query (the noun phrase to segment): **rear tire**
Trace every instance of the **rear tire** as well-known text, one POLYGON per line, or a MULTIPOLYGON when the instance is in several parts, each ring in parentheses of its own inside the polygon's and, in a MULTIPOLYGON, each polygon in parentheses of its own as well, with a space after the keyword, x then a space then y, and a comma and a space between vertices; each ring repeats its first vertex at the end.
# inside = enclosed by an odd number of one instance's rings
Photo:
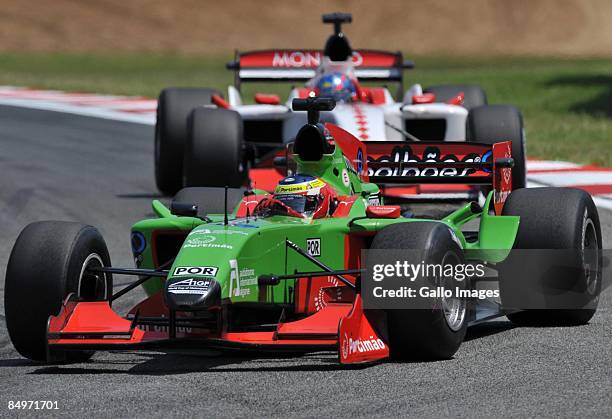
POLYGON ((464 93, 464 101, 462 106, 469 110, 476 107, 486 105, 488 103, 485 91, 479 85, 439 85, 437 86, 432 86, 424 89, 424 93, 433 93, 436 97, 436 102, 446 102, 454 98, 460 93, 464 93))
POLYGON ((160 94, 158 102, 156 127, 155 132, 155 176, 158 189, 166 195, 173 195, 182 187, 183 155, 184 146, 187 136, 187 118, 195 107, 212 103, 211 99, 213 94, 220 94, 217 90, 205 88, 165 88, 160 94))
POLYGON ((235 188, 241 187, 246 182, 246 171, 243 159, 243 124, 240 115, 234 111, 225 109, 197 108, 191 112, 188 123, 188 139, 185 145, 183 172, 184 186, 188 187, 195 186, 222 187, 227 186, 235 188))
MULTIPOLYGON (((198 206, 198 213, 205 214, 223 214, 225 209, 224 205, 225 195, 225 188, 203 187, 188 187, 180 190, 173 199, 174 202, 194 204, 198 206)), ((245 188, 228 188, 228 212, 232 213, 244 196, 245 188)))
MULTIPOLYGON (((47 358, 47 324, 49 316, 58 314, 63 302, 69 294, 74 293, 81 300, 94 301, 107 299, 112 293, 112 275, 89 275, 84 272, 86 266, 110 266, 110 259, 106 245, 98 230, 91 226, 73 222, 43 221, 27 225, 17 239, 11 253, 7 267, 5 287, 5 310, 7 327, 10 338, 17 351, 26 358, 44 362, 47 358)), ((54 357, 68 361, 84 361, 93 355, 92 351, 68 351, 60 353, 54 351, 54 357)))
MULTIPOLYGON (((441 307, 445 307, 444 302, 435 299, 430 309, 386 309, 391 352, 391 357, 399 359, 450 359, 464 341, 468 320, 467 300, 463 299, 459 301, 463 308, 458 311, 457 320, 452 322, 441 307)), ((371 249, 413 249, 422 252, 418 262, 431 263, 442 263, 450 257, 463 264, 463 252, 454 240, 448 227, 439 222, 415 222, 394 224, 386 227, 377 233, 372 242, 371 249)))
POLYGON ((512 106, 506 105, 489 105, 471 109, 468 115, 467 126, 467 140, 489 145, 502 141, 512 141, 512 157, 514 160, 514 166, 512 170, 512 188, 517 189, 526 187, 526 165, 525 138, 522 115, 518 109, 512 106))
POLYGON ((501 275, 500 284, 502 303, 506 310, 529 309, 506 314, 508 318, 517 325, 532 326, 560 326, 586 324, 595 313, 602 284, 602 266, 601 253, 602 241, 600 224, 597 210, 590 195, 583 190, 560 188, 536 188, 512 191, 504 206, 503 215, 516 215, 521 217, 514 249, 575 249, 552 258, 553 263, 562 267, 542 266, 543 262, 532 263, 519 255, 510 258, 506 263, 513 276, 501 275), (544 295, 547 306, 535 310, 533 297, 544 295))

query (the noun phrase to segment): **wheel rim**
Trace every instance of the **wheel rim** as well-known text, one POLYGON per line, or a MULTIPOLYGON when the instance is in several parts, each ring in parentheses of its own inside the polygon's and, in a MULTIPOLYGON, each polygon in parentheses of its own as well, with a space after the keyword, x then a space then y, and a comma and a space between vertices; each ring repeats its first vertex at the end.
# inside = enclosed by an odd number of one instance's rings
POLYGON ((590 218, 586 218, 584 225, 582 245, 583 255, 583 265, 587 292, 597 298, 597 291, 599 279, 599 267, 598 242, 594 224, 590 218))
POLYGON ((107 284, 106 275, 101 273, 97 274, 88 271, 89 268, 96 267, 103 267, 104 265, 101 257, 96 253, 91 253, 85 260, 81 268, 77 289, 77 298, 84 300, 99 300, 107 298, 107 284))
MULTIPOLYGON (((441 304, 445 320, 449 328, 455 332, 461 329, 465 320, 467 310, 467 306, 465 298, 457 297, 454 291, 457 283, 453 278, 447 278, 443 276, 441 278, 441 285, 445 290, 450 283, 453 292, 451 297, 446 297, 444 294, 441 298, 441 304)), ((460 261, 456 254, 449 251, 445 255, 442 261, 442 265, 443 267, 448 264, 458 264, 460 261)), ((465 280, 460 282, 463 286, 459 288, 465 289, 465 280)))

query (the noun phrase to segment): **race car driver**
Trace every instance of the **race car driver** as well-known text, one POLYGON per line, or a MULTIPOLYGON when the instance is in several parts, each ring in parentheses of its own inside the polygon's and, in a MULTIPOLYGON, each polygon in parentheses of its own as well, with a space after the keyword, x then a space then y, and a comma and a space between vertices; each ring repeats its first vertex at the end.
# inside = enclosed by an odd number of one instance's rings
POLYGON ((296 174, 285 178, 281 180, 275 189, 272 197, 262 200, 254 211, 254 215, 266 216, 277 215, 284 215, 302 218, 307 218, 316 219, 331 216, 337 205, 337 195, 332 187, 322 180, 316 177, 296 174))
POLYGON ((330 72, 332 73, 323 74, 314 80, 314 91, 316 96, 333 98, 336 102, 345 103, 353 102, 358 100, 358 91, 357 82, 347 74, 339 72, 330 72))

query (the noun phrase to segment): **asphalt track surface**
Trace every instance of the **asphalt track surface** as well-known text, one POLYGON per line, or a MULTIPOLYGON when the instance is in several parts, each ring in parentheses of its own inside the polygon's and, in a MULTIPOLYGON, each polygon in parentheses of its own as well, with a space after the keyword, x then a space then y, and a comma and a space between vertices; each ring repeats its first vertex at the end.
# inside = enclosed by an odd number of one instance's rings
MULTIPOLYGON (((58 400, 59 411, 20 412, 25 415, 118 416, 158 417, 179 416, 333 416, 496 417, 501 416, 612 417, 612 288, 608 288, 601 298, 599 311, 588 326, 568 328, 514 328, 505 318, 469 329, 467 340, 452 360, 426 363, 383 363, 365 368, 347 369, 337 366, 335 354, 318 353, 300 357, 262 357, 204 351, 138 352, 97 353, 89 363, 49 366, 24 360, 11 346, 4 323, 3 308, 0 313, 0 416, 17 413, 6 408, 9 400, 58 400)), ((132 266, 128 233, 132 223, 151 214, 150 199, 158 197, 153 178, 153 127, 43 111, 0 107, 0 277, 4 278, 9 252, 20 230, 31 221, 51 219, 79 221, 97 226, 105 237, 115 266, 132 266)), ((605 248, 612 248, 612 213, 600 210, 605 248)), ((139 291, 128 296, 115 306, 125 310, 142 296, 139 291)), ((127 283, 130 278, 116 278, 116 286, 127 283)))

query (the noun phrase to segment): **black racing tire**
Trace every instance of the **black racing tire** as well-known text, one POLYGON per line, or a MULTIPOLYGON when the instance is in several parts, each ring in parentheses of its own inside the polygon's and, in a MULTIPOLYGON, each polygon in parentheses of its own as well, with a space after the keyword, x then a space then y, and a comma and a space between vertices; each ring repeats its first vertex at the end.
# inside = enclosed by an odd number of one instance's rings
POLYGON ((189 117, 188 124, 188 137, 185 145, 183 171, 183 182, 186 187, 196 186, 219 187, 225 186, 238 188, 245 184, 247 171, 243 156, 243 123, 239 114, 231 110, 200 107, 193 110, 189 117))
MULTIPOLYGON (((173 199, 173 202, 182 203, 194 204, 198 206, 198 213, 206 215, 211 214, 223 214, 225 209, 225 188, 205 187, 188 187, 180 190, 173 199)), ((228 188, 228 213, 232 213, 245 195, 247 188, 228 188)))
MULTIPOLYGON (((18 352, 25 357, 37 361, 47 361, 46 339, 48 317, 58 314, 63 302, 69 294, 74 293, 80 300, 95 301, 107 299, 112 293, 112 275, 88 275, 83 272, 86 266, 96 265, 110 266, 110 259, 106 244, 98 230, 94 227, 74 222, 52 221, 43 221, 30 224, 22 230, 12 250, 7 267, 5 287, 5 310, 7 327, 11 341, 18 352)), ((53 353, 53 359, 74 362, 87 360, 94 353, 90 351, 67 351, 62 353, 53 353)))
POLYGON ((469 111, 467 122, 467 140, 488 145, 503 141, 512 141, 512 157, 514 160, 514 166, 512 170, 512 189, 517 189, 526 187, 526 149, 524 127, 522 114, 516 107, 507 105, 490 105, 473 108, 469 111))
POLYGON ((570 249, 552 253, 551 257, 539 257, 532 261, 523 254, 510 255, 500 271, 500 293, 504 309, 508 311, 507 317, 515 324, 525 326, 562 326, 587 324, 595 313, 602 284, 602 240, 600 223, 597 210, 590 195, 583 190, 553 187, 515 190, 510 194, 504 206, 503 215, 520 216, 519 228, 513 249, 570 249))
POLYGON ((464 96, 464 101, 462 106, 469 110, 470 109, 488 104, 486 93, 480 85, 462 85, 444 85, 432 86, 424 89, 424 93, 433 93, 436 97, 436 102, 445 102, 456 97, 458 94, 463 92, 464 96))
POLYGON ((215 94, 220 94, 217 90, 206 88, 166 88, 160 93, 158 101, 157 116, 155 131, 155 177, 158 190, 167 195, 174 195, 182 186, 183 156, 184 146, 187 136, 187 120, 191 112, 195 107, 212 103, 210 98, 215 94))
MULTIPOLYGON (((388 331, 390 343, 391 356, 396 359, 426 360, 449 359, 454 355, 464 340, 468 321, 468 313, 467 300, 463 300, 464 310, 461 322, 452 329, 442 309, 439 299, 432 299, 432 307, 427 309, 386 309, 388 331)), ((384 228, 376 234, 371 245, 370 249, 388 249, 417 250, 420 255, 416 263, 443 263, 448 256, 452 256, 459 263, 463 263, 463 251, 455 241, 449 228, 442 223, 434 222, 414 222, 393 224, 384 228)))

